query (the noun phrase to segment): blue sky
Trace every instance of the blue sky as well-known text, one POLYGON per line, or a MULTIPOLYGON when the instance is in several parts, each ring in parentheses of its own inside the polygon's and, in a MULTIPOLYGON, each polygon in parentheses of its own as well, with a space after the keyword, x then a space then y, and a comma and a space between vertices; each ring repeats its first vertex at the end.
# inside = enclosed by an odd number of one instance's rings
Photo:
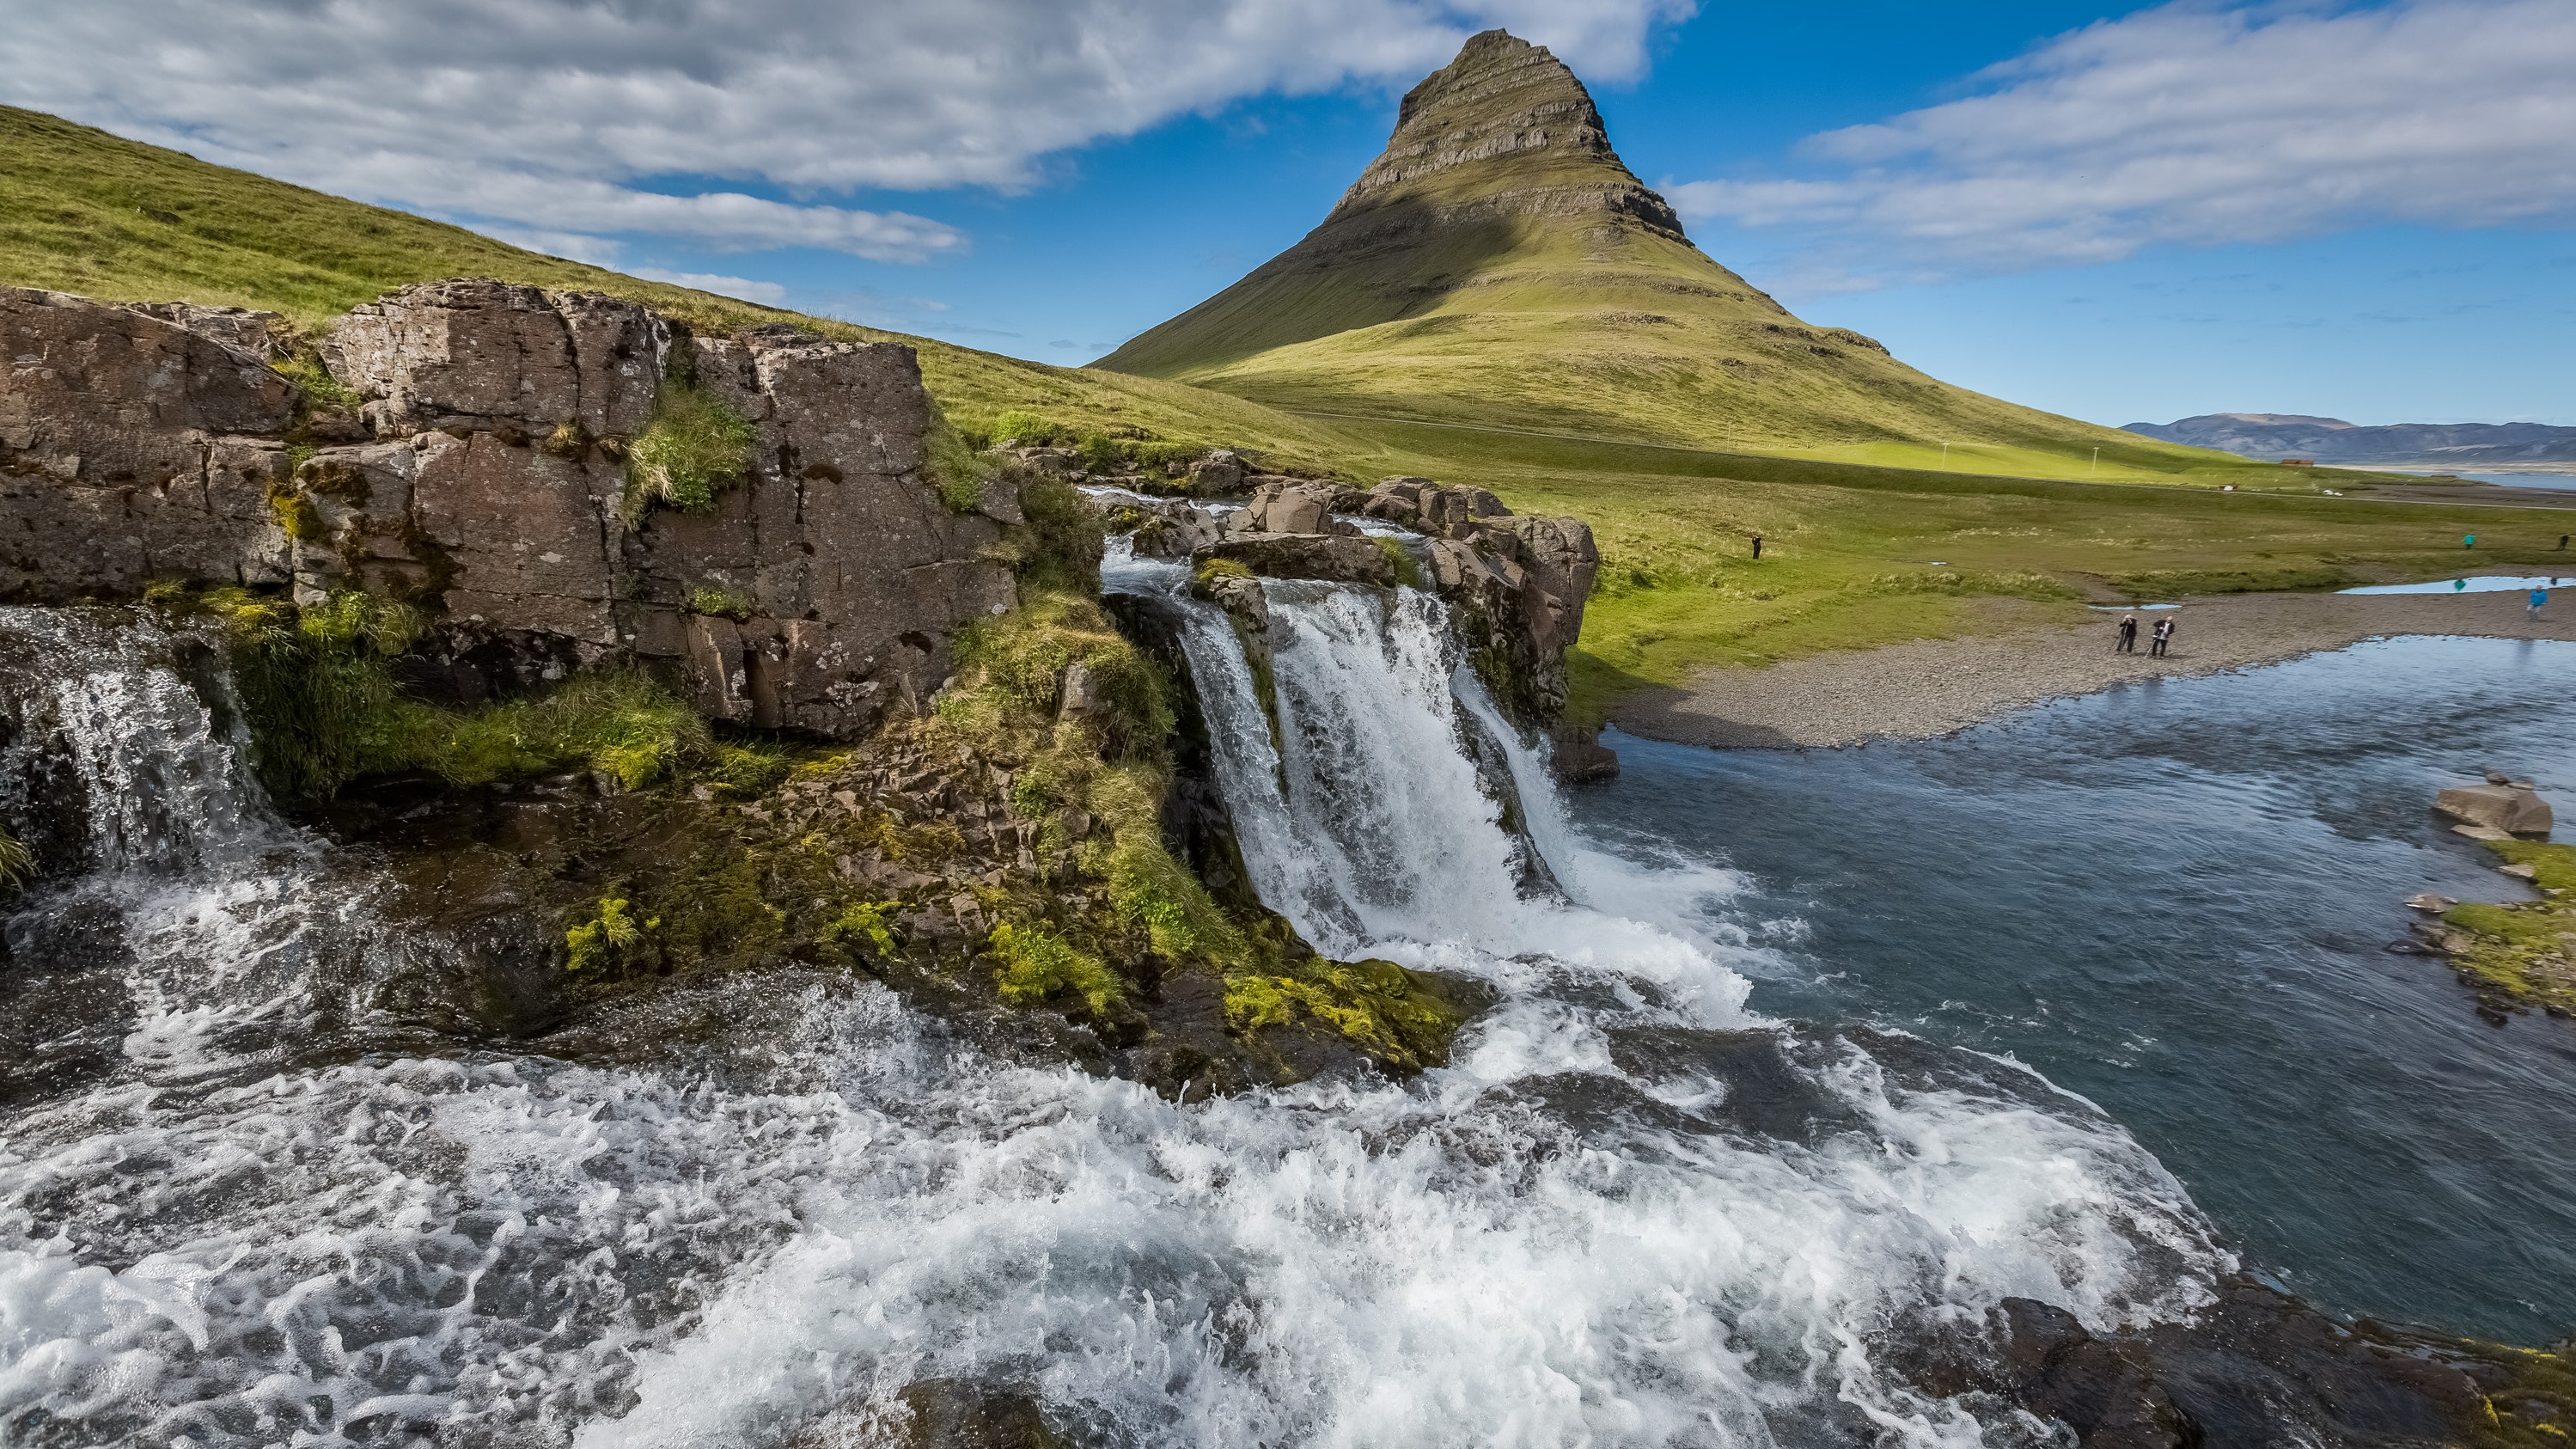
POLYGON ((212 28, 175 0, 128 0, 48 15, 0 41, 0 96, 272 174, 459 220, 552 251, 1048 362, 1079 363, 1220 288, 1309 229, 1384 142, 1400 92, 1487 22, 1553 45, 1584 73, 1631 168, 1676 199, 1702 248, 1817 323, 1859 328, 1938 377, 2112 425, 2223 410, 2329 413, 2359 421, 2576 421, 2576 87, 2576 5, 2562 0, 2136 5, 1858 0, 1795 7, 1681 0, 1061 0, 946 0, 828 12, 793 0, 675 0, 659 7, 427 0, 398 18, 342 0, 246 0, 212 28), (159 36, 107 68, 84 60, 110 32, 159 36))

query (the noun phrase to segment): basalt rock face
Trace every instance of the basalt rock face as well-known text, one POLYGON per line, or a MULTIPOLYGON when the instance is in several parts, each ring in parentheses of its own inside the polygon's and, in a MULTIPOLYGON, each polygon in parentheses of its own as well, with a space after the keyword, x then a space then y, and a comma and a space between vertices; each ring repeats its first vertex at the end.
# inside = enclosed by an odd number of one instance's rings
MULTIPOLYGON (((1579 639, 1584 608, 1598 571, 1600 557, 1588 526, 1577 518, 1517 516, 1489 490, 1406 477, 1387 479, 1366 492, 1321 480, 1275 480, 1258 486, 1237 527, 1201 553, 1242 563, 1261 574, 1392 586, 1398 579, 1393 556, 1336 514, 1358 514, 1426 535, 1403 543, 1431 587, 1449 604, 1456 632, 1501 705, 1525 723, 1547 728, 1558 724, 1566 703, 1563 653, 1579 639)), ((1587 762, 1585 778, 1616 770, 1589 741, 1575 753, 1587 762)))
POLYGON ((432 429, 547 432, 569 423, 592 437, 633 437, 649 426, 675 333, 669 324, 640 304, 593 294, 561 293, 483 280, 460 279, 416 285, 354 309, 341 322, 323 353, 333 373, 369 399, 361 412, 378 435, 405 436, 432 429))
POLYGON ((0 525, 0 597, 50 599, 89 593, 130 593, 157 576, 187 576, 233 583, 274 583, 284 579, 288 553, 265 500, 286 456, 282 436, 295 414, 298 391, 257 356, 165 319, 51 292, 0 287, 0 525))
POLYGON ((1682 224, 1667 202, 1629 173, 1610 145, 1602 119, 1578 77, 1551 53, 1496 28, 1471 37, 1450 65, 1426 78, 1405 96, 1387 149, 1358 178, 1323 224, 1326 229, 1348 226, 1409 198, 1438 194, 1455 173, 1496 172, 1515 177, 1517 185, 1480 187, 1477 204, 1496 209, 1612 213, 1675 239, 1683 238, 1682 224), (1577 166, 1579 180, 1548 175, 1551 162, 1577 166))
POLYGON ((702 339, 634 302, 473 279, 412 286, 351 313, 324 350, 334 375, 363 399, 356 420, 316 427, 316 408, 259 356, 218 339, 251 324, 229 316, 168 318, 52 293, 0 290, 0 355, 12 360, 0 393, 0 596, 41 601, 132 595, 148 581, 292 586, 307 601, 350 587, 418 602, 440 622, 427 653, 445 691, 471 699, 612 657, 632 657, 687 679, 710 717, 845 736, 869 728, 894 700, 923 698, 947 672, 946 641, 960 624, 1016 602, 1012 573, 987 556, 1019 509, 1009 487, 988 488, 979 513, 952 513, 923 473, 931 406, 909 347, 828 341, 781 327, 702 339), (623 445, 651 428, 663 390, 689 377, 753 425, 750 466, 703 513, 629 506, 623 445))

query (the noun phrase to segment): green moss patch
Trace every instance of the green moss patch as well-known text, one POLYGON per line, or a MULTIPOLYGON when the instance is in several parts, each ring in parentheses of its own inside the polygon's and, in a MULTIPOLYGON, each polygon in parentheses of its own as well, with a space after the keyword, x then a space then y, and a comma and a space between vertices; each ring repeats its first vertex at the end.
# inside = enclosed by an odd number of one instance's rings
POLYGON ((1421 978, 1392 962, 1375 960, 1341 964, 1318 957, 1287 972, 1243 971, 1227 976, 1223 1004, 1230 1027, 1247 1032, 1290 1025, 1303 1017, 1320 1023, 1364 1048, 1392 1070, 1413 1071, 1446 1063, 1450 1044, 1467 1013, 1421 978))
POLYGON ((2485 841, 2485 845, 2510 863, 2532 867, 2539 900, 2513 904, 2465 903, 2452 908, 2441 918, 2449 929, 2444 944, 2462 978, 2490 1000, 2510 1008, 2538 1007, 2561 1016, 2576 1016, 2576 846, 2519 840, 2485 841))

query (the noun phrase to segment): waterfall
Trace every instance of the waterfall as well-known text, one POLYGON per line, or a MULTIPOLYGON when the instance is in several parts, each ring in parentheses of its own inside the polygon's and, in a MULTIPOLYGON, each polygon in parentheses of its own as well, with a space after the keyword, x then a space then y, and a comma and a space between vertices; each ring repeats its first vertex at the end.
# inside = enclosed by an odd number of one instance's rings
POLYGON ((180 634, 74 610, 0 614, 0 686, 12 819, 49 780, 81 827, 7 919, 9 1001, 22 1012, 105 1022, 106 1051, 4 1082, 0 1114, 0 1436, 19 1443, 761 1446, 894 1432, 900 1388, 935 1375, 1020 1386, 1085 1443, 1162 1446, 1970 1444, 2014 1424, 1987 1406, 1923 1398, 1880 1372, 1880 1337, 1912 1313, 1974 1316, 2009 1294, 2048 1299, 2097 1327, 2187 1312, 2227 1261, 2179 1185, 2117 1125, 2021 1068, 1851 1026, 1774 1023, 1746 1010, 1742 957, 1608 902, 1713 881, 1614 859, 1566 822, 1541 766, 1445 652, 1436 600, 1314 585, 1270 585, 1278 743, 1229 620, 1186 596, 1179 568, 1115 554, 1110 582, 1176 607, 1224 789, 1260 893, 1323 943, 1488 978, 1503 998, 1462 1035, 1451 1065, 1413 1082, 1333 1081, 1182 1106, 1126 1082, 1000 1061, 874 983, 819 969, 670 984, 536 1043, 451 1038, 403 1015, 391 985, 436 967, 437 946, 387 929, 381 868, 278 816, 258 794, 214 668, 180 634), (1467 726, 1503 740, 1527 829, 1567 890, 1526 889, 1520 842, 1468 756, 1467 726))

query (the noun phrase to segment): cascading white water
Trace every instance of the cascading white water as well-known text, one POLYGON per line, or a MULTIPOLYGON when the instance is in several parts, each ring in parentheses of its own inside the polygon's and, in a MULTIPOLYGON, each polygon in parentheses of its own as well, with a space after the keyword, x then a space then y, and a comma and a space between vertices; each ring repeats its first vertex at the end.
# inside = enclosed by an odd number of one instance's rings
MULTIPOLYGON (((819 972, 709 985, 713 1041, 663 1040, 637 1007, 643 1066, 574 1064, 526 1050, 386 1051, 368 1011, 325 1013, 293 1063, 226 1032, 193 1033, 190 1054, 131 1049, 116 1069, 12 1108, 0 1152, 0 1438, 18 1442, 760 1445, 818 1425, 889 1423, 896 1389, 933 1374, 1025 1386, 1086 1443, 1184 1445, 1969 1443, 2013 1430, 1883 1379, 1872 1339, 1904 1311, 2039 1296, 2098 1326, 2187 1308, 2223 1260, 2179 1187, 2115 1124, 2011 1065, 1930 1053, 1889 1066, 1854 1033, 1776 1027, 1744 1013, 1744 981, 1703 943, 1574 901, 1519 898, 1509 837, 1456 745, 1456 700, 1489 709, 1440 654, 1434 601, 1292 585, 1272 589, 1281 753, 1225 618, 1181 596, 1173 567, 1124 560, 1114 580, 1173 600, 1255 884, 1318 939, 1488 978, 1505 996, 1462 1037, 1453 1064, 1414 1083, 1336 1082, 1181 1107, 1128 1083, 1002 1064, 961 1045, 883 990, 819 972), (1725 1068, 1741 1052, 1785 1053, 1795 1081, 1774 1091, 1725 1068)), ((219 930, 127 958, 140 1041, 186 983, 282 962, 246 996, 300 1003, 400 966, 370 935, 363 872, 270 815, 233 754, 207 783, 247 843, 169 867, 184 889, 250 884, 322 945, 283 954, 219 930)), ((175 766, 189 731, 123 726, 146 712, 89 711, 98 757, 175 766)), ((1544 851, 1588 850, 1554 810, 1533 754, 1511 763, 1544 851)), ((28 902, 31 916, 140 873, 115 866, 28 902)), ((1556 858, 1575 892, 1616 865, 1556 858)))

